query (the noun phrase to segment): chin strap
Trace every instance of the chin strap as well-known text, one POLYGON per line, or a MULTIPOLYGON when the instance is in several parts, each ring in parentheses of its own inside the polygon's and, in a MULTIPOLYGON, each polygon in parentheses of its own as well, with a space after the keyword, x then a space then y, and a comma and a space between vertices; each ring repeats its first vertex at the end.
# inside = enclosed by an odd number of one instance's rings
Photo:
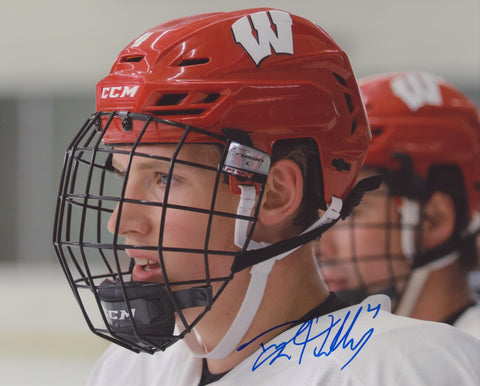
POLYGON ((395 314, 403 316, 410 316, 412 313, 420 295, 422 292, 426 281, 431 273, 444 267, 449 265, 459 258, 459 252, 453 252, 444 256, 421 267, 413 269, 408 280, 404 291, 395 310, 395 314))
MULTIPOLYGON (((457 250, 459 241, 448 242, 434 249, 421 253, 417 253, 415 242, 415 227, 420 223, 420 207, 418 203, 405 198, 399 208, 401 220, 401 240, 402 252, 412 265, 412 270, 404 291, 395 310, 396 314, 404 316, 410 316, 416 305, 419 297, 422 292, 427 279, 432 272, 443 268, 451 264, 461 256, 457 250)), ((467 228, 462 234, 462 240, 469 237, 474 237, 479 233, 480 227, 480 214, 474 213, 470 222, 467 228)))
POLYGON ((414 259, 416 254, 415 231, 420 221, 420 207, 418 202, 407 198, 403 198, 401 203, 398 208, 400 216, 401 234, 401 245, 402 253, 411 265, 411 273, 405 285, 406 286, 396 305, 395 313, 404 316, 409 316, 412 312, 423 289, 425 283, 431 271, 431 267, 427 264, 422 267, 413 268, 415 261, 414 259))
POLYGON ((475 237, 479 235, 480 233, 480 213, 478 212, 474 212, 467 228, 463 234, 462 235, 464 238, 475 237))
MULTIPOLYGON (((219 359, 226 357, 232 353, 244 337, 254 318, 258 310, 264 294, 269 275, 276 261, 282 259, 298 249, 302 245, 298 245, 293 248, 255 264, 251 268, 250 272, 251 276, 249 284, 241 306, 236 316, 229 329, 221 340, 213 350, 207 353, 199 343, 197 339, 192 339, 188 333, 185 337, 191 349, 197 357, 219 359)), ((339 218, 342 205, 342 200, 332 196, 332 203, 324 215, 305 231, 301 234, 306 234, 314 229, 331 223, 339 218)), ((241 185, 241 196, 239 205, 237 210, 237 214, 243 216, 249 216, 255 204, 256 193, 255 186, 241 185)), ((237 219, 235 230, 235 242, 237 246, 241 247, 245 244, 249 221, 242 219, 237 219)), ((248 244, 247 251, 260 250, 270 247, 269 243, 257 242, 251 240, 248 244)))
MULTIPOLYGON (((298 236, 272 244, 250 240, 246 249, 238 253, 232 265, 232 273, 238 272, 246 268, 251 267, 250 271, 251 277, 245 296, 238 312, 229 329, 214 349, 207 353, 198 334, 187 334, 184 338, 192 351, 197 357, 216 359, 224 358, 231 354, 242 340, 256 315, 263 298, 269 275, 276 261, 284 258, 305 244, 318 237, 337 222, 340 217, 344 218, 349 215, 355 206, 359 204, 365 192, 379 188, 382 180, 381 175, 361 180, 352 191, 345 205, 339 197, 331 196, 331 203, 321 217, 313 224, 298 236)), ((256 192, 254 186, 246 185, 240 185, 241 193, 240 200, 237 210, 237 215, 244 217, 250 216, 256 202, 256 192)), ((238 247, 243 248, 247 241, 247 236, 251 220, 236 218, 234 241, 238 247)))
POLYGON ((401 240, 402 252, 409 262, 412 264, 416 251, 415 235, 416 229, 420 221, 420 207, 418 202, 407 198, 403 198, 398 210, 400 214, 401 228, 401 240))
POLYGON ((340 218, 344 219, 349 216, 354 207, 358 205, 366 192, 374 190, 378 188, 382 181, 383 176, 372 176, 359 181, 350 194, 344 202, 339 198, 332 196, 330 205, 322 217, 301 234, 291 238, 283 240, 271 245, 263 244, 258 248, 251 248, 250 244, 248 250, 240 252, 237 255, 232 266, 232 272, 235 273, 288 251, 293 251, 298 247, 308 243, 317 238, 336 223, 340 218))

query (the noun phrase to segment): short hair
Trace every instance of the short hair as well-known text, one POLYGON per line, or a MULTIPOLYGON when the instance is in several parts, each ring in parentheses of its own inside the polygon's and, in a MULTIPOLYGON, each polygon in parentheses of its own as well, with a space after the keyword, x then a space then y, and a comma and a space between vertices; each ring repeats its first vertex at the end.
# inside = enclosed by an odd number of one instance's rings
POLYGON ((298 139, 290 139, 280 140, 275 143, 272 149, 271 160, 272 164, 282 159, 288 159, 294 161, 299 167, 302 173, 303 179, 303 195, 299 210, 293 221, 293 225, 306 229, 316 221, 319 217, 319 209, 326 209, 326 206, 323 191, 323 182, 318 148, 315 140, 311 138, 302 138, 298 139))
POLYGON ((460 263, 463 269, 469 271, 476 267, 477 261, 477 251, 475 243, 475 238, 469 237, 463 239, 462 234, 467 229, 470 219, 469 213, 467 192, 465 186, 465 181, 461 169, 457 165, 451 164, 437 164, 430 167, 428 173, 426 187, 426 193, 423 201, 426 203, 434 192, 439 191, 444 193, 450 196, 453 202, 455 210, 455 224, 454 231, 451 237, 451 241, 458 243, 460 254, 460 263))

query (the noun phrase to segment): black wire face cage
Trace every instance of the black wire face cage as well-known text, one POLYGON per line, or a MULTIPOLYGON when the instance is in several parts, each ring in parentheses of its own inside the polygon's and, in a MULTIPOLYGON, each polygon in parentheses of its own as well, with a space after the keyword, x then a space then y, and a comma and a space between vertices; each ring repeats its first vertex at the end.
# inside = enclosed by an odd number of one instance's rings
POLYGON ((398 241, 400 231, 408 229, 414 232, 420 231, 418 225, 408 224, 402 224, 392 219, 392 202, 395 198, 387 191, 375 190, 367 194, 367 200, 354 209, 351 214, 346 220, 338 222, 334 228, 328 232, 315 248, 316 260, 327 285, 336 280, 336 288, 333 288, 338 296, 351 304, 359 303, 369 295, 382 293, 388 295, 394 303, 400 299, 411 272, 411 264, 399 248, 394 247, 392 242, 396 237, 398 241), (319 247, 322 242, 328 243, 329 232, 336 232, 336 242, 341 242, 348 247, 338 252, 335 247, 319 247), (381 220, 371 218, 367 215, 368 211, 375 210, 375 206, 383 205, 385 217, 381 220), (359 242, 365 243, 367 239, 369 247, 360 247, 359 242), (361 230, 368 231, 368 234, 357 232, 361 230), (376 203, 369 204, 368 197, 376 203), (374 247, 382 244, 383 248, 374 247), (322 255, 323 250, 328 251, 322 255))
MULTIPOLYGON (((142 114, 98 112, 89 118, 68 148, 65 158, 56 210, 53 241, 57 256, 89 327, 95 334, 136 352, 142 351, 152 353, 166 348, 186 336, 211 307, 234 275, 230 272, 214 277, 210 271, 210 260, 222 258, 233 260, 233 256, 245 250, 245 246, 236 250, 219 250, 212 247, 214 224, 219 221, 246 220, 250 223, 245 245, 249 242, 256 220, 258 204, 251 215, 243 216, 219 209, 218 191, 221 184, 228 183, 228 172, 236 168, 225 168, 229 148, 234 141, 202 130, 142 114), (149 200, 127 196, 127 182, 134 176, 129 172, 137 159, 160 161, 168 164, 168 172, 163 176, 164 190, 162 200, 149 200), (214 181, 207 207, 195 207, 176 204, 170 186, 178 167, 186 167, 212 176, 208 181, 214 181), (158 243, 151 245, 126 244, 119 232, 122 214, 129 205, 144 210, 159 211, 158 226, 158 243), (166 239, 165 219, 174 213, 188 212, 204 217, 206 228, 201 231, 204 236, 203 246, 169 245, 166 239), (145 133, 158 123, 178 131, 178 141, 171 156, 162 157, 145 152, 146 145, 138 148, 145 133), (189 162, 178 155, 192 136, 209 136, 217 148, 221 148, 218 165, 189 162), (136 123, 141 122, 143 128, 134 143, 127 146, 114 146, 103 143, 102 139, 114 119, 124 119, 126 115, 136 123), (162 282, 135 281, 131 275, 136 262, 127 254, 126 250, 158 256, 158 267, 162 273, 162 282), (169 276, 166 254, 171 259, 187 254, 203 268, 203 276, 177 282, 169 276), (127 157, 127 167, 122 178, 117 177, 111 162, 114 156, 127 157), (117 219, 110 224, 111 233, 106 229, 110 217, 117 219), (106 122, 101 129, 101 122, 106 122)), ((258 203, 263 193, 264 181, 260 185, 258 203)))

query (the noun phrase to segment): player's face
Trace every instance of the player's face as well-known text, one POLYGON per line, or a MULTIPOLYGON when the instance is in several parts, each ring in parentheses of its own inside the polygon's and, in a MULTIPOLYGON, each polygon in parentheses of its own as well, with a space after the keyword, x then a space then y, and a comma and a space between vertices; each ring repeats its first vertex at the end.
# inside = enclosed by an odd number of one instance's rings
MULTIPOLYGON (((378 293, 394 284, 398 292, 403 285, 405 276, 409 273, 410 269, 409 265, 401 252, 399 214, 393 199, 389 198, 386 187, 382 185, 380 189, 366 194, 360 205, 355 208, 351 216, 345 220, 338 223, 321 237, 319 242, 315 244, 315 254, 319 263, 323 276, 330 290, 334 291, 353 290, 364 287, 368 293, 378 293)), ((376 174, 372 171, 363 170, 358 177, 363 178, 376 174)))
MULTIPOLYGON (((204 253, 168 250, 172 248, 188 248, 192 250, 203 251, 206 247, 207 233, 212 197, 217 193, 214 210, 229 213, 235 213, 239 198, 231 193, 227 184, 221 180, 215 193, 215 172, 184 164, 175 163, 171 182, 167 180, 170 165, 170 161, 134 156, 131 164, 124 198, 159 203, 163 202, 169 184, 167 208, 136 203, 126 203, 117 206, 109 221, 108 226, 110 232, 119 234, 127 245, 158 247, 162 252, 165 271, 161 268, 159 251, 131 248, 125 252, 136 261, 132 274, 133 280, 164 283, 167 278, 170 283, 195 280, 204 280, 207 274, 206 259, 204 253), (162 215, 164 219, 162 228, 162 215)), ((234 251, 233 235, 234 219, 214 215, 210 233, 215 236, 209 238, 208 250, 234 251)), ((177 159, 214 167, 218 166, 220 151, 214 145, 184 145, 177 159)), ((223 277, 228 276, 232 259, 228 256, 208 256, 209 277, 223 277)), ((136 153, 144 153, 156 156, 170 158, 175 150, 175 146, 163 145, 143 145, 136 148, 136 153)), ((113 157, 113 166, 119 174, 124 175, 127 170, 129 162, 129 155, 116 153, 113 157)), ((121 150, 130 150, 124 146, 121 150)), ((174 290, 182 287, 178 285, 174 290)))

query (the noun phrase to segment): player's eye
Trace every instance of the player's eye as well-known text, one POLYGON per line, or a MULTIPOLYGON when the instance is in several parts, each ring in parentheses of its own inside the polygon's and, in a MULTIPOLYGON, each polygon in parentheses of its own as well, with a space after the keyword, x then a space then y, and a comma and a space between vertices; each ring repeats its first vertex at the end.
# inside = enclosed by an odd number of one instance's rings
MULTIPOLYGON (((167 185, 168 179, 168 174, 162 173, 157 173, 157 179, 161 184, 166 185, 167 185)), ((174 178, 172 175, 172 180, 173 182, 174 178)))
MULTIPOLYGON (((169 180, 169 174, 167 173, 157 172, 156 175, 156 183, 158 183, 162 185, 167 185, 167 184, 169 180)), ((170 183, 171 185, 179 181, 180 180, 176 177, 172 175, 171 178, 170 183)))
POLYGON ((169 179, 169 175, 168 173, 156 172, 155 175, 153 189, 159 200, 163 199, 163 196, 168 183, 170 187, 176 186, 179 181, 178 177, 172 176, 171 175, 171 179, 169 179))

